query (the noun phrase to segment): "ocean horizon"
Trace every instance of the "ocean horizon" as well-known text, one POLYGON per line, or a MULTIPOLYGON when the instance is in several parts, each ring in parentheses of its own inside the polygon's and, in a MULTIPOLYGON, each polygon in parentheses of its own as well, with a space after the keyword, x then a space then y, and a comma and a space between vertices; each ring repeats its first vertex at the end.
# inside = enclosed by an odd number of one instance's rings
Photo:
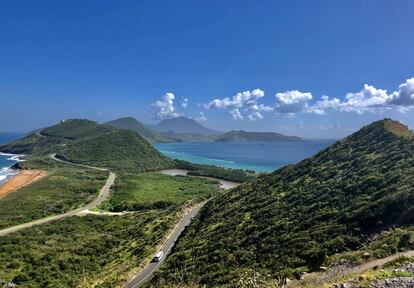
POLYGON ((187 161, 200 164, 215 165, 227 168, 247 170, 252 170, 258 172, 271 172, 289 164, 294 164, 309 157, 326 148, 338 140, 332 139, 306 139, 306 141, 296 142, 197 142, 158 143, 154 145, 158 150, 169 158, 187 161))

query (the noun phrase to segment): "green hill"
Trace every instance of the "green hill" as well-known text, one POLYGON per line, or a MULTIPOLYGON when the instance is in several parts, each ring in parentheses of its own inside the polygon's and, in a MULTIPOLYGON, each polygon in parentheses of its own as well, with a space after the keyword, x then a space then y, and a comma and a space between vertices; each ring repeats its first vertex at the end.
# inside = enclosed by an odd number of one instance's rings
POLYGON ((37 133, 33 133, 24 137, 6 144, 0 146, 0 152, 16 154, 39 154, 46 153, 50 152, 51 153, 55 151, 62 145, 64 145, 70 141, 66 139, 55 137, 46 137, 41 135, 37 133))
POLYGON ((24 137, 5 145, 0 146, 0 151, 3 152, 17 154, 45 154, 59 151, 63 147, 77 140, 87 137, 92 137, 111 130, 112 128, 101 125, 93 121, 82 119, 69 119, 44 129, 39 129, 32 133, 24 137))
POLYGON ((403 125, 388 119, 367 126, 341 141, 311 157, 295 165, 289 165, 270 174, 261 176, 209 201, 178 243, 172 254, 167 260, 161 272, 154 278, 153 283, 158 287, 174 284, 205 284, 209 286, 235 283, 245 273, 258 272, 262 275, 269 275, 274 279, 287 276, 292 277, 299 271, 313 271, 325 263, 327 257, 338 252, 358 249, 369 236, 395 225, 411 225, 414 221, 414 134, 403 125))
POLYGON ((84 119, 70 119, 68 120, 64 120, 57 124, 53 126, 44 129, 39 132, 42 135, 52 137, 56 137, 65 139, 70 140, 77 140, 82 138, 94 136, 103 133, 107 132, 111 130, 110 128, 99 124, 93 121, 84 119))
POLYGON ((100 125, 95 122, 89 120, 71 119, 59 123, 55 125, 38 131, 8 144, 0 146, 0 152, 23 154, 28 154, 31 156, 46 156, 52 153, 57 153, 65 157, 70 161, 97 166, 107 167, 118 170, 130 170, 137 171, 156 170, 162 168, 173 166, 172 162, 155 150, 148 141, 135 132, 127 130, 118 129, 105 125, 100 125))
POLYGON ((133 131, 139 134, 146 139, 151 142, 166 142, 175 141, 175 139, 154 131, 146 127, 135 119, 136 118, 130 117, 125 117, 118 119, 114 120, 104 123, 106 125, 116 128, 121 129, 125 129, 133 131))
POLYGON ((185 117, 177 117, 175 118, 165 119, 155 125, 146 125, 150 128, 159 132, 172 132, 176 134, 186 134, 205 135, 203 136, 210 135, 215 135, 220 133, 213 130, 205 127, 200 124, 196 121, 192 119, 185 117))
POLYGON ((301 137, 293 136, 289 136, 274 132, 249 132, 240 130, 242 131, 232 131, 219 135, 214 141, 221 142, 233 142, 254 141, 302 141, 301 137))
POLYGON ((108 132, 97 136, 84 139, 67 146, 60 154, 64 155, 68 160, 73 162, 101 167, 109 167, 117 170, 140 171, 156 170, 173 166, 172 162, 152 147, 150 143, 136 133, 127 130, 114 129, 108 132))

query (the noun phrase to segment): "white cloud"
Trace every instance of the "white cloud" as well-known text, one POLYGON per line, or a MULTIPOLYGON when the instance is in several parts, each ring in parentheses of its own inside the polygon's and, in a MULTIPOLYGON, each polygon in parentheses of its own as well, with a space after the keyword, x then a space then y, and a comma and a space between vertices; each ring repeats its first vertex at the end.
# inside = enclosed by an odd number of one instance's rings
POLYGON ((366 84, 361 91, 354 93, 348 93, 346 96, 344 101, 340 101, 337 97, 331 99, 327 96, 323 96, 322 100, 318 101, 308 109, 308 112, 319 114, 323 114, 329 109, 345 112, 355 112, 359 114, 362 114, 366 112, 373 112, 382 111, 386 109, 395 109, 401 112, 403 112, 410 108, 414 107, 414 78, 405 80, 407 81, 400 85, 398 91, 388 94, 387 90, 375 88, 374 86, 366 84))
POLYGON ((199 121, 206 121, 207 119, 207 118, 203 112, 200 112, 198 117, 196 117, 196 120, 199 121))
POLYGON ((183 98, 181 104, 181 105, 183 108, 187 108, 188 104, 188 98, 183 98))
POLYGON ((345 112, 353 112, 361 114, 368 112, 381 112, 387 109, 394 109, 398 111, 403 112, 414 107, 414 78, 410 78, 404 83, 398 86, 398 90, 390 94, 386 90, 377 88, 371 85, 365 84, 362 89, 358 92, 347 93, 343 100, 336 97, 323 96, 318 100, 312 104, 313 97, 312 93, 293 90, 275 94, 275 103, 274 107, 267 106, 259 103, 259 100, 264 97, 264 93, 261 89, 256 89, 252 91, 246 91, 238 93, 231 98, 215 99, 203 106, 207 109, 227 109, 235 121, 244 119, 246 114, 248 120, 253 121, 265 118, 262 112, 272 112, 286 115, 289 117, 294 117, 296 113, 312 113, 322 115, 331 110, 345 112))
POLYGON ((157 110, 155 117, 156 119, 173 118, 178 117, 180 114, 175 111, 174 103, 174 99, 175 97, 173 93, 166 93, 161 99, 153 103, 152 106, 156 108, 157 110))
POLYGON ((253 112, 266 111, 271 111, 274 109, 272 107, 266 106, 257 102, 265 96, 264 92, 260 89, 255 89, 250 91, 239 92, 231 98, 227 97, 220 99, 215 99, 205 105, 205 108, 210 109, 227 109, 232 116, 234 120, 238 120, 245 119, 240 110, 248 111, 251 114, 248 116, 255 114, 251 117, 248 117, 249 119, 253 117, 257 119, 263 119, 263 114, 259 116, 253 112))
POLYGON ((260 113, 256 111, 257 112, 254 112, 249 115, 248 116, 248 120, 250 121, 254 121, 259 120, 264 118, 264 116, 260 113))
POLYGON ((297 90, 288 91, 283 93, 276 93, 275 98, 276 96, 276 104, 274 108, 274 112, 279 113, 294 113, 301 112, 306 110, 308 106, 308 102, 313 98, 311 93, 308 92, 304 93, 297 90))
POLYGON ((406 80, 406 82, 400 85, 399 86, 399 90, 393 93, 392 92, 390 104, 405 107, 410 107, 414 106, 414 78, 411 78, 406 80))
POLYGON ((236 120, 243 120, 244 118, 244 117, 241 113, 238 108, 234 108, 236 109, 230 110, 230 113, 233 119, 236 120))
POLYGON ((346 101, 343 102, 338 106, 341 111, 350 112, 356 112, 360 114, 366 111, 371 111, 378 108, 387 108, 387 103, 390 99, 390 97, 387 93, 387 91, 382 89, 378 89, 373 86, 365 84, 363 89, 359 92, 355 93, 348 93, 346 96, 346 101))
POLYGON ((326 110, 331 109, 336 109, 340 106, 341 102, 339 99, 334 97, 335 98, 330 99, 329 96, 324 95, 324 96, 321 97, 321 100, 317 101, 315 104, 308 108, 308 112, 314 113, 320 115, 325 114, 326 110))

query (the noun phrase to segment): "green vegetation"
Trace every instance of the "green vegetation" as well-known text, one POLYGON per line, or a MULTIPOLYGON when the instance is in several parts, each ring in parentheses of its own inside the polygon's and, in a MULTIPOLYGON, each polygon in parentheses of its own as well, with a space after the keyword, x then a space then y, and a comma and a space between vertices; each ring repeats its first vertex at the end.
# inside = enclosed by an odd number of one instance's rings
POLYGON ((367 243, 358 248, 358 250, 339 253, 332 255, 327 259, 326 264, 331 265, 335 265, 344 260, 353 265, 357 265, 373 259, 379 259, 407 250, 414 249, 414 227, 402 227, 393 229, 382 231, 380 235, 374 235, 373 240, 367 239, 367 243))
POLYGON ((241 131, 231 131, 218 136, 215 139, 215 141, 220 142, 232 142, 255 141, 282 141, 287 142, 296 141, 304 141, 300 137, 294 136, 289 136, 274 132, 248 132, 240 130, 241 131))
POLYGON ((68 143, 68 140, 60 138, 52 137, 47 137, 40 135, 37 133, 33 133, 10 143, 0 146, 0 151, 5 153, 20 154, 44 154, 56 152, 60 148, 68 143))
POLYGON ((172 167, 172 162, 165 157, 156 150, 143 138, 135 132, 127 130, 123 130, 104 125, 100 125, 90 120, 74 119, 60 122, 60 123, 44 129, 8 144, 0 147, 1 152, 24 154, 30 154, 29 158, 36 158, 54 153, 65 156, 68 161, 100 167, 106 167, 118 171, 129 171, 138 172, 162 169, 172 167))
MULTIPOLYGON (((407 128, 402 132, 401 126, 387 119, 367 126, 352 135, 310 158, 295 165, 291 165, 267 175, 263 175, 209 201, 178 243, 173 253, 167 260, 162 270, 154 280, 153 284, 161 283, 176 284, 179 278, 180 283, 192 284, 223 285, 236 281, 244 270, 255 271, 273 278, 288 276, 292 278, 300 271, 314 271, 327 262, 327 257, 340 252, 356 250, 362 246, 367 237, 392 225, 412 224, 414 217, 414 140, 407 128), (388 127, 400 127, 398 133, 388 127)), ((386 254, 394 249, 387 250, 383 247, 386 254)))
POLYGON ((121 281, 126 278, 129 272, 147 257, 155 252, 156 246, 162 239, 174 222, 176 218, 175 212, 171 211, 162 212, 150 211, 143 213, 133 213, 121 216, 96 216, 72 217, 46 225, 38 226, 4 237, 0 237, 0 284, 1 279, 14 282, 19 288, 32 287, 116 287, 121 281))
POLYGON ((236 169, 232 169, 226 168, 210 165, 196 164, 182 160, 174 160, 175 168, 189 170, 188 175, 199 176, 203 176, 216 178, 241 183, 255 178, 255 171, 236 169))
POLYGON ((102 209, 105 209, 116 212, 127 211, 134 211, 148 209, 160 209, 172 206, 178 206, 189 200, 196 201, 206 200, 215 194, 220 189, 217 181, 206 179, 182 176, 171 176, 154 173, 144 173, 142 174, 123 174, 118 177, 113 187, 111 197, 102 204, 102 209))
MULTIPOLYGON (((46 177, 30 185, 8 195, 4 198, 0 200, 0 229, 19 224, 25 223, 51 215, 60 214, 84 205, 96 198, 100 190, 104 185, 108 175, 108 172, 76 167, 71 167, 71 165, 57 164, 61 167, 57 169, 50 168, 46 177)), ((35 162, 28 164, 29 167, 37 168, 41 165, 47 163, 40 159, 35 162)))
POLYGON ((107 132, 112 129, 103 125, 100 125, 96 122, 84 119, 70 119, 62 121, 58 124, 44 129, 39 132, 41 135, 46 136, 59 138, 63 138, 69 140, 78 140, 82 138, 90 137, 98 135, 107 132))
POLYGON ((76 142, 64 149, 61 153, 72 162, 102 167, 108 167, 114 170, 121 171, 127 171, 138 172, 156 170, 171 167, 172 163, 160 153, 151 146, 152 145, 136 133, 131 131, 114 129, 114 130, 97 136, 76 142))

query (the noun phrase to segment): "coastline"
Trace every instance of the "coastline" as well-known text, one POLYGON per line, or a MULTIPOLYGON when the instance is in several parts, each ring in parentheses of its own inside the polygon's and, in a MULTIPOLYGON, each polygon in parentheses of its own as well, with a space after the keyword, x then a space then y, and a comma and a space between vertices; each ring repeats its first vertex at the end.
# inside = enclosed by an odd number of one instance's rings
POLYGON ((5 182, 1 184, 0 185, 0 199, 17 190, 32 183, 41 179, 47 175, 48 174, 44 171, 38 170, 23 170, 18 172, 18 173, 11 177, 5 182))
POLYGON ((19 173, 18 172, 18 171, 11 168, 11 167, 17 163, 26 161, 25 160, 21 158, 26 156, 27 155, 19 154, 13 154, 0 152, 0 186, 4 185, 6 183, 12 178, 19 173))

